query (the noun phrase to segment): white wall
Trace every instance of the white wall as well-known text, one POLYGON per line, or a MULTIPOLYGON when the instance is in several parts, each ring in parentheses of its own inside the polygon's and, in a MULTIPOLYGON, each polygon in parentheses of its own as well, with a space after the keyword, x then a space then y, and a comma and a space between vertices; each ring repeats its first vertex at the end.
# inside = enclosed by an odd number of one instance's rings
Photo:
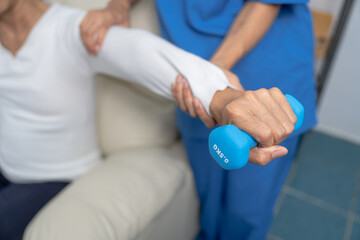
POLYGON ((342 138, 358 143, 360 143, 360 0, 355 0, 350 16, 339 47, 333 63, 332 68, 328 76, 328 80, 322 96, 320 100, 319 115, 319 124, 317 129, 336 136, 342 138))

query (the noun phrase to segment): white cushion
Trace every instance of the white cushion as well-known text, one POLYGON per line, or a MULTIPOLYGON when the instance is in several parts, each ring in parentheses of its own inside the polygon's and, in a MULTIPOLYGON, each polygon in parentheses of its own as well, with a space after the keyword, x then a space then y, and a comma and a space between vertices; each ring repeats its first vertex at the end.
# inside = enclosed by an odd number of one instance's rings
POLYGON ((160 214, 174 197, 188 175, 189 170, 183 158, 181 147, 179 146, 174 149, 156 148, 136 148, 127 150, 111 157, 100 166, 66 188, 61 194, 42 209, 28 227, 25 236, 25 240, 101 240, 133 239, 147 227, 150 222, 160 214))
POLYGON ((162 98, 150 92, 145 88, 103 76, 99 76, 98 83, 98 109, 98 134, 102 151, 107 155, 111 154, 123 149, 131 147, 150 146, 168 146, 174 143, 177 137, 177 132, 175 123, 173 103, 162 98))

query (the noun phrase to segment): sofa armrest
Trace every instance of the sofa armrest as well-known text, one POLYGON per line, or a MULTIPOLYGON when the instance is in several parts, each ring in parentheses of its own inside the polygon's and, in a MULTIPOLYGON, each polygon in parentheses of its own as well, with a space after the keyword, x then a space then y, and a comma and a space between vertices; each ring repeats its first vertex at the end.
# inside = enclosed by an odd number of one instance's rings
POLYGON ((171 149, 160 147, 146 147, 129 149, 110 157, 98 167, 70 185, 44 208, 39 213, 27 227, 24 240, 61 240, 65 239, 70 240, 74 239, 78 240, 121 239, 132 239, 145 229, 148 224, 167 206, 181 186, 189 170, 179 149, 171 149))

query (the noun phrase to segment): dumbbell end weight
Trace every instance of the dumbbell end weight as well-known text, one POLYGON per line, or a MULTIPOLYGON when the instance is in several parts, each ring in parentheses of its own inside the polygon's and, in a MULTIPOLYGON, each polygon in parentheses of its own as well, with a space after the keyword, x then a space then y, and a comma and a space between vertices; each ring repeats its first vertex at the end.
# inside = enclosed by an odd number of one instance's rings
POLYGON ((210 133, 209 140, 209 151, 212 156, 221 167, 228 170, 242 168, 247 164, 249 156, 249 150, 253 147, 257 145, 256 141, 249 135, 243 131, 239 129, 234 125, 226 125, 221 127, 217 128, 210 133))

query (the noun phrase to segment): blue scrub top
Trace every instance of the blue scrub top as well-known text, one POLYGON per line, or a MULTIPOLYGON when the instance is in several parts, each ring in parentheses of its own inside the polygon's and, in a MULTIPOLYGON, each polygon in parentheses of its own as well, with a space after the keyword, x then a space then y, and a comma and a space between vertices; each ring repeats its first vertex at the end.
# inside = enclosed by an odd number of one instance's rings
MULTIPOLYGON (((304 125, 294 135, 301 134, 316 124, 316 94, 314 80, 314 41, 311 14, 304 0, 263 0, 259 2, 283 4, 278 17, 263 39, 231 69, 239 78, 241 83, 246 90, 255 90, 262 88, 278 87, 285 93, 295 96, 305 107, 304 125)), ((234 19, 245 4, 245 0, 156 0, 161 30, 163 37, 183 49, 209 60, 223 40, 234 19)), ((178 113, 178 123, 180 130, 198 136, 208 134, 208 130, 204 128, 201 122, 181 113, 178 113)))

